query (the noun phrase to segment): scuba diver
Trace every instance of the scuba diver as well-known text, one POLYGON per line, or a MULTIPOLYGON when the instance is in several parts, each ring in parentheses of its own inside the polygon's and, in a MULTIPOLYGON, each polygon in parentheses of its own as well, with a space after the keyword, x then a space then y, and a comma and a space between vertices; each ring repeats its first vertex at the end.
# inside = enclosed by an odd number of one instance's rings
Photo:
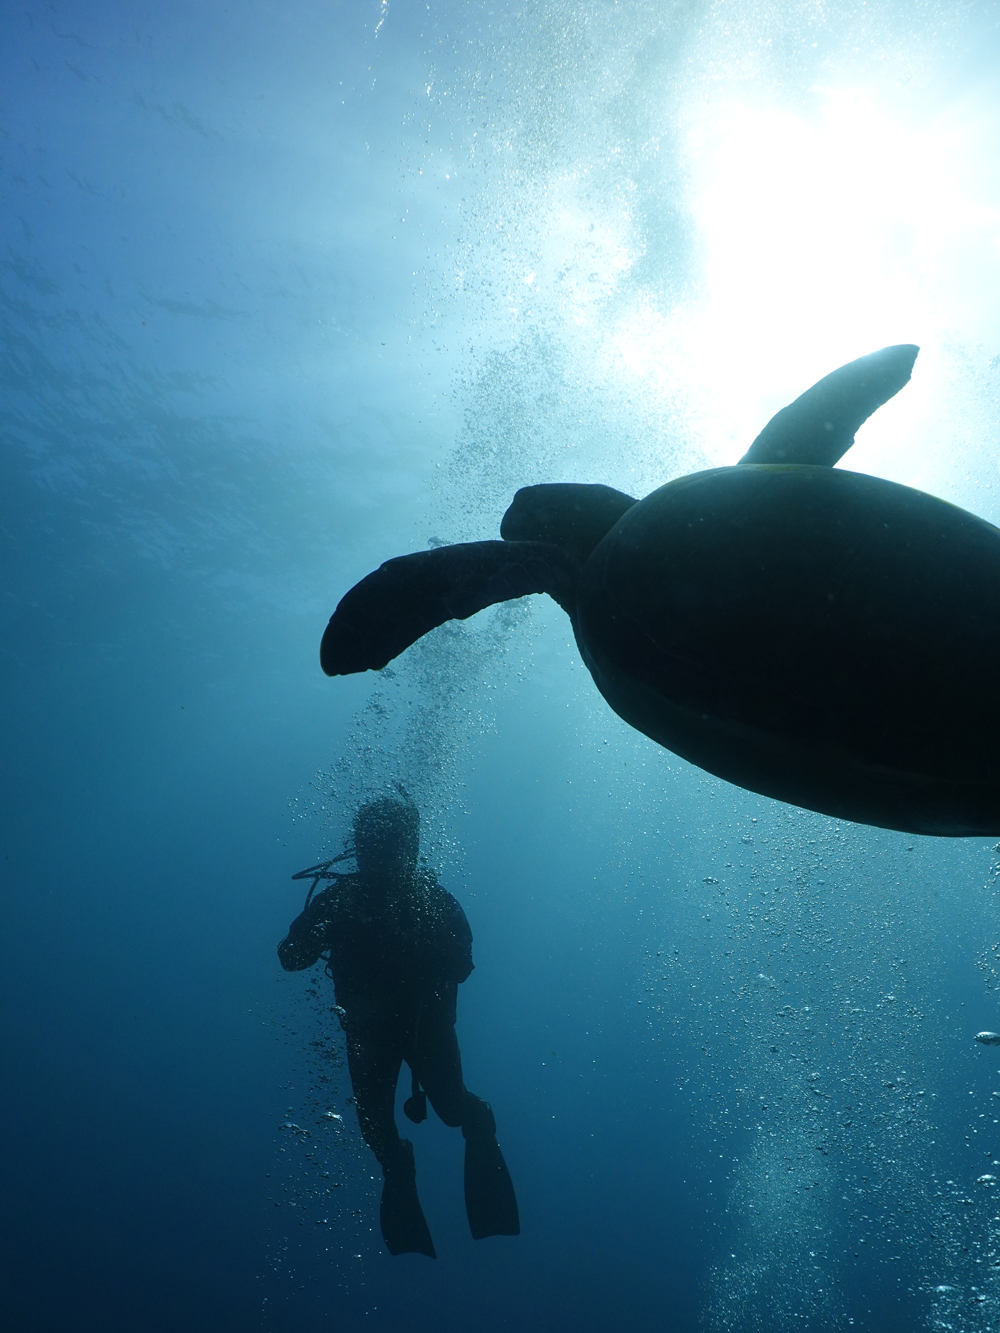
POLYGON ((410 1067, 413 1091, 403 1110, 414 1124, 425 1120, 427 1098, 444 1124, 461 1128, 465 1139, 464 1189, 472 1238, 520 1234, 518 1211, 512 1183, 496 1138, 495 1120, 489 1104, 465 1089, 455 1028, 458 986, 473 971, 471 930, 459 902, 439 885, 433 871, 419 865, 419 813, 411 799, 384 797, 362 804, 353 821, 353 849, 334 860, 355 856, 356 873, 330 871, 333 860, 294 876, 314 879, 306 904, 277 950, 284 969, 299 971, 326 957, 346 1042, 349 1071, 362 1135, 381 1165, 384 1179, 380 1208, 381 1232, 390 1254, 417 1253, 437 1257, 417 1194, 413 1145, 399 1135, 394 1116, 395 1089, 403 1060, 410 1067), (312 896, 320 879, 333 880, 331 886, 312 896))

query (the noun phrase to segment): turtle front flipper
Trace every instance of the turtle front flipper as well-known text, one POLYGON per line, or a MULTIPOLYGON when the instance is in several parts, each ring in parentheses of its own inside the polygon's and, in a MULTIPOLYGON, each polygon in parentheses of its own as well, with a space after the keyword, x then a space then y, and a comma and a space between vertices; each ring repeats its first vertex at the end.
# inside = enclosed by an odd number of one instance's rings
POLYGON ((833 467, 852 446, 856 432, 868 417, 898 392, 909 380, 919 347, 905 344, 890 346, 852 361, 824 377, 770 420, 740 460, 740 464, 808 464, 833 467))
POLYGON ((493 604, 535 593, 548 593, 572 616, 580 564, 555 544, 532 541, 497 541, 493 540, 453 545, 393 558, 358 583, 343 597, 329 622, 321 642, 320 660, 323 671, 331 676, 381 668, 432 629, 449 620, 467 618, 493 604))

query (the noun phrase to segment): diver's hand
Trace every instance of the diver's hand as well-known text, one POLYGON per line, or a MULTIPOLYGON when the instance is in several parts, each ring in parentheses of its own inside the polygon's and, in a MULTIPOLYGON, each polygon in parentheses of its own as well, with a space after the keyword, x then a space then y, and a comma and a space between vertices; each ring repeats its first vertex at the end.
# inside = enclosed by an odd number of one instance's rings
POLYGON ((284 970, 293 971, 303 970, 314 965, 320 956, 321 950, 308 935, 296 935, 292 931, 277 947, 278 956, 284 970))

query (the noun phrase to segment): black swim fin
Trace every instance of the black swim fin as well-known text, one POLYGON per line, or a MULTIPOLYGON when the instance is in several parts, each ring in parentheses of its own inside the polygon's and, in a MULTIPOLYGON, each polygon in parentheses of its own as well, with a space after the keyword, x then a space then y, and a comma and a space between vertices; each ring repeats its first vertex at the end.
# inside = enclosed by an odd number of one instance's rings
POLYGON ((415 1182, 415 1166, 412 1144, 404 1138, 401 1142, 400 1161, 385 1176, 380 1206, 380 1225, 383 1238, 390 1254, 419 1253, 431 1258, 437 1258, 433 1243, 417 1194, 415 1182))
POLYGON ((464 1183, 466 1210, 472 1237, 476 1240, 496 1235, 518 1235, 520 1231, 518 1208, 511 1178, 495 1135, 495 1121, 487 1103, 482 1102, 483 1114, 476 1114, 475 1123, 462 1127, 466 1142, 464 1172, 464 1183))

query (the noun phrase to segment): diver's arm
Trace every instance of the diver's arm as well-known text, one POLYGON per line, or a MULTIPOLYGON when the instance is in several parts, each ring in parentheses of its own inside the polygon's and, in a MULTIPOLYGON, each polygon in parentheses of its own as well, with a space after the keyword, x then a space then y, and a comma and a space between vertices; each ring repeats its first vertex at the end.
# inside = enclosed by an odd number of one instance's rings
POLYGON ((474 969, 472 954, 472 932, 462 907, 454 896, 441 888, 442 906, 441 916, 437 934, 437 942, 440 958, 441 978, 461 983, 465 981, 474 969))
POLYGON ((289 971, 302 970, 311 967, 319 958, 323 947, 306 934, 296 934, 295 929, 299 919, 292 923, 288 936, 279 943, 277 951, 282 968, 289 971))
POLYGON ((278 946, 277 952, 283 969, 291 971, 303 970, 312 966, 317 962, 327 945, 327 937, 329 926, 327 905, 325 892, 318 895, 292 923, 287 936, 278 946))

